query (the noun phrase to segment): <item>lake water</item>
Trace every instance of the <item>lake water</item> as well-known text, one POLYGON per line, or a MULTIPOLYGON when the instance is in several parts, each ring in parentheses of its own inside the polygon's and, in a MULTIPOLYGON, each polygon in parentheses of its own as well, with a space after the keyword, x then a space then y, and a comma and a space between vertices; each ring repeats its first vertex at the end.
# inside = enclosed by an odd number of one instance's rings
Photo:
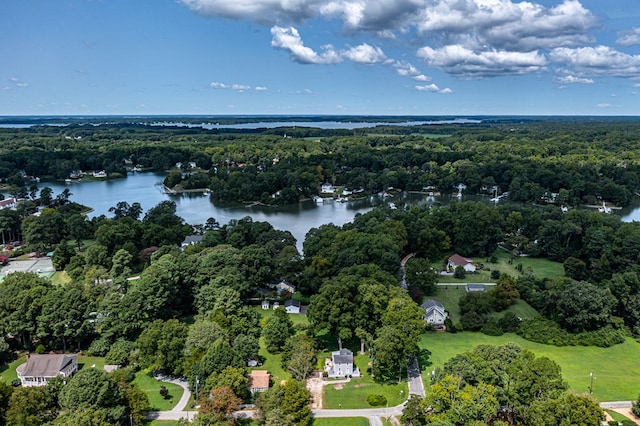
MULTIPOLYGON (((290 231, 297 240, 299 251, 308 231, 313 228, 330 223, 340 226, 353 220, 356 214, 366 212, 377 206, 392 203, 401 204, 448 203, 447 197, 440 197, 436 200, 428 198, 421 194, 405 193, 385 198, 375 195, 343 203, 332 201, 317 204, 311 200, 288 206, 278 207, 233 205, 213 202, 209 196, 198 193, 189 193, 173 195, 163 193, 161 184, 165 175, 148 172, 131 174, 125 179, 97 181, 82 181, 66 184, 62 182, 40 182, 39 187, 49 186, 53 191, 55 196, 67 188, 71 191, 71 200, 93 208, 90 217, 101 215, 112 217, 108 210, 119 202, 124 201, 130 203, 139 202, 145 212, 159 203, 166 200, 175 201, 177 208, 177 214, 190 224, 204 224, 211 216, 223 225, 234 219, 240 219, 246 216, 252 217, 254 221, 267 221, 277 229, 290 231)), ((463 199, 488 199, 488 197, 467 196, 463 199)))
MULTIPOLYGON (((204 224, 211 216, 221 224, 226 224, 231 220, 250 216, 255 221, 267 221, 277 229, 290 231, 297 240, 299 250, 302 250, 302 244, 309 229, 330 223, 340 226, 352 221, 358 213, 365 213, 377 206, 392 203, 399 205, 436 204, 446 204, 450 202, 451 197, 446 195, 434 198, 427 197, 423 194, 404 193, 391 197, 383 198, 376 195, 344 203, 332 201, 318 204, 310 200, 287 206, 277 207, 255 206, 249 207, 242 205, 213 202, 209 196, 198 193, 189 193, 173 195, 163 193, 161 183, 166 175, 148 172, 131 174, 125 179, 97 181, 82 181, 66 184, 62 182, 41 182, 39 187, 49 186, 53 191, 55 196, 67 188, 71 191, 71 200, 93 208, 90 217, 101 215, 112 217, 108 210, 119 202, 124 201, 130 203, 139 202, 145 212, 159 203, 166 200, 175 201, 177 208, 177 214, 190 224, 204 224)), ((640 204, 621 211, 623 221, 640 220, 640 204)), ((489 201, 489 196, 464 195, 462 200, 489 201)))

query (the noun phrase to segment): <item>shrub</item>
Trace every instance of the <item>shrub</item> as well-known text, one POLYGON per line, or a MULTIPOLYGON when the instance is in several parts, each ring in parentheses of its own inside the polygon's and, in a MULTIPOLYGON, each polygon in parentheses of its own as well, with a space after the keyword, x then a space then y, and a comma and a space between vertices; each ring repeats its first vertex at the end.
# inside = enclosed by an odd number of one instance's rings
POLYGON ((21 385, 21 380, 18 378, 14 378, 16 379, 12 379, 10 384, 11 384, 12 387, 17 387, 21 385))
POLYGON ((168 390, 165 386, 161 386, 159 392, 161 396, 165 399, 167 399, 169 395, 169 391, 168 390))
POLYGON ((466 313, 461 317, 460 321, 464 329, 470 331, 479 331, 483 327, 484 323, 484 318, 479 314, 474 311, 471 311, 466 313))
POLYGON ((106 338, 100 337, 92 342, 87 351, 88 356, 97 356, 101 357, 105 355, 109 350, 111 345, 106 338))
POLYGON ((482 327, 481 332, 487 335, 494 336, 500 336, 504 333, 502 329, 498 324, 498 323, 495 319, 491 318, 490 317, 482 327))
POLYGON ((110 364, 124 366, 128 364, 129 359, 129 355, 134 345, 133 343, 122 339, 117 341, 112 345, 108 351, 105 356, 105 363, 110 364))
POLYGON ((446 318, 444 322, 444 324, 446 328, 447 331, 451 333, 455 333, 458 331, 456 327, 450 318, 446 318))
POLYGON ((35 350, 36 353, 39 354, 44 354, 46 351, 46 349, 44 345, 42 344, 38 344, 35 350))
POLYGON ((618 330, 608 327, 593 331, 589 331, 573 334, 561 328, 558 324, 553 321, 539 317, 534 319, 522 321, 516 333, 529 341, 558 346, 571 346, 580 345, 587 346, 610 347, 624 342, 625 338, 625 334, 622 330, 618 330))
POLYGON ((116 370, 111 373, 112 378, 118 382, 130 383, 134 381, 135 379, 136 368, 132 366, 127 367, 116 370))
POLYGON ((464 279, 466 276, 466 272, 463 266, 458 265, 454 270, 454 278, 459 279, 464 279))
POLYGON ((368 404, 372 406, 382 406, 386 404, 387 400, 385 396, 381 395, 368 395, 367 400, 368 404))
POLYGON ((507 312, 498 320, 498 324, 503 331, 504 332, 516 332, 520 325, 520 321, 518 317, 512 312, 507 312))

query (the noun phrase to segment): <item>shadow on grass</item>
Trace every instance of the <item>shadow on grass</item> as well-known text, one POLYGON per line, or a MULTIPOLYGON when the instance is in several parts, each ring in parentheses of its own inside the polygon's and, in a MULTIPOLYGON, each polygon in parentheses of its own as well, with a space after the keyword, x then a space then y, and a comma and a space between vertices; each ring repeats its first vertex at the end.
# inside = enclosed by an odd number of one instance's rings
POLYGON ((430 359, 430 357, 432 353, 427 349, 421 348, 419 351, 417 356, 419 365, 421 372, 425 370, 425 369, 433 364, 430 359))

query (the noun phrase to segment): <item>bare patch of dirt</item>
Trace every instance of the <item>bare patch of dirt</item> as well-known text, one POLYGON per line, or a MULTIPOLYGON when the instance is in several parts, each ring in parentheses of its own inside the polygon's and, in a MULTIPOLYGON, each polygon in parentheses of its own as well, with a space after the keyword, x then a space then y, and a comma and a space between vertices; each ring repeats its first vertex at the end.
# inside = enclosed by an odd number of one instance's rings
POLYGON ((356 384, 352 387, 356 388, 360 388, 365 386, 367 385, 363 383, 360 383, 356 384))
POLYGON ((307 379, 307 388, 311 394, 311 409, 322 409, 323 384, 323 378, 316 375, 307 379))
POLYGON ((336 384, 335 386, 334 384, 334 389, 337 390, 341 390, 345 387, 344 386, 343 384, 336 384))

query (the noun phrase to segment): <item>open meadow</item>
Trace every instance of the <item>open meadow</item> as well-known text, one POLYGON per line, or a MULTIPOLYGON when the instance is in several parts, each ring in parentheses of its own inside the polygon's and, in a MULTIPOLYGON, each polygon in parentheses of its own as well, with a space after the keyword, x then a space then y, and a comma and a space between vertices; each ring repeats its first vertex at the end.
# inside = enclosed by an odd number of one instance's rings
POLYGON ((507 334, 495 337, 480 333, 464 332, 455 334, 445 333, 431 333, 423 335, 420 342, 420 347, 431 352, 430 359, 431 365, 422 365, 425 388, 429 386, 430 373, 434 367, 442 367, 446 361, 456 355, 470 350, 479 345, 500 345, 512 342, 531 351, 538 357, 545 356, 559 364, 562 369, 562 375, 572 389, 579 393, 589 392, 590 372, 594 375, 593 388, 593 396, 600 401, 635 400, 640 392, 640 360, 637 355, 640 351, 640 344, 629 337, 624 343, 608 348, 573 346, 560 347, 530 342, 514 334, 507 334))

